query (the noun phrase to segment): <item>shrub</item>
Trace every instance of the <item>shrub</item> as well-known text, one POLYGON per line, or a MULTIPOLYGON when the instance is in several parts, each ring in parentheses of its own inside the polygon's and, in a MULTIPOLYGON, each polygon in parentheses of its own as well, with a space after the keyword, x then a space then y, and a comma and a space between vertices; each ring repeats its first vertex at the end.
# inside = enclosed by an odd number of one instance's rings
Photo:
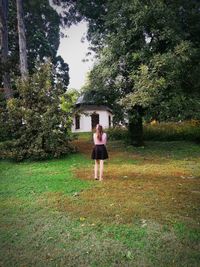
POLYGON ((144 127, 144 139, 146 140, 167 141, 186 140, 191 141, 198 141, 200 138, 200 123, 197 121, 187 121, 183 122, 169 122, 165 122, 152 125, 150 124, 145 124, 144 127))
MULTIPOLYGON (((191 120, 192 121, 176 122, 165 122, 153 124, 154 125, 148 124, 144 124, 144 140, 165 141, 187 140, 190 141, 200 142, 200 123, 199 121, 191 120)), ((108 136, 110 140, 123 140, 127 141, 128 139, 128 130, 125 128, 118 127, 114 128, 111 128, 107 130, 108 136)))
POLYGON ((0 88, 0 142, 7 140, 10 138, 9 127, 7 120, 8 115, 7 112, 5 96, 4 95, 3 90, 4 89, 0 88))
POLYGON ((128 138, 128 132, 127 128, 117 127, 113 128, 110 128, 106 130, 106 131, 108 135, 109 140, 127 140, 128 138))

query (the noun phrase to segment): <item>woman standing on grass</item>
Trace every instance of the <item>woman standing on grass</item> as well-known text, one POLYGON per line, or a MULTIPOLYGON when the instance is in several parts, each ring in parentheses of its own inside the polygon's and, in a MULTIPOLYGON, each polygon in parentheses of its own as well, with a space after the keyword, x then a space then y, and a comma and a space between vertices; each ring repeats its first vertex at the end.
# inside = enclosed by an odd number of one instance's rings
POLYGON ((103 179, 104 160, 108 158, 108 155, 106 147, 107 137, 106 133, 103 132, 103 128, 101 125, 97 124, 96 129, 96 131, 93 135, 93 140, 95 145, 93 149, 92 154, 91 156, 94 161, 95 159, 94 174, 94 179, 97 180, 98 180, 98 168, 100 164, 99 179, 101 182, 103 179))

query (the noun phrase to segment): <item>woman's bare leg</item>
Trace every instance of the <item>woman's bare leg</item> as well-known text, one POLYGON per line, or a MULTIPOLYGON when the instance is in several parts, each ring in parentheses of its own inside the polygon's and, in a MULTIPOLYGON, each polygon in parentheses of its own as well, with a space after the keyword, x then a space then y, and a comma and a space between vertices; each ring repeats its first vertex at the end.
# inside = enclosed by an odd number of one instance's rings
POLYGON ((100 181, 104 180, 103 179, 103 175, 104 165, 104 160, 100 160, 100 181))
POLYGON ((97 179, 98 179, 98 162, 100 161, 96 160, 95 159, 94 173, 94 178, 97 179))

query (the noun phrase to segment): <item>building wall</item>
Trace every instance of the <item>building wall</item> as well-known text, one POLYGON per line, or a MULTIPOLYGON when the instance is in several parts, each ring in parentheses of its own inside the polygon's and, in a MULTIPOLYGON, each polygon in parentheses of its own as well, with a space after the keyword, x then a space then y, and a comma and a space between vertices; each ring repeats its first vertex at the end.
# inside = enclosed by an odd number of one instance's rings
POLYGON ((85 110, 83 114, 82 112, 80 115, 80 129, 75 129, 75 115, 73 118, 72 132, 90 132, 92 131, 91 120, 91 115, 94 113, 99 114, 99 124, 101 124, 102 125, 104 129, 109 128, 109 114, 111 117, 111 126, 113 126, 113 117, 112 113, 106 110, 91 110, 89 111, 85 110))

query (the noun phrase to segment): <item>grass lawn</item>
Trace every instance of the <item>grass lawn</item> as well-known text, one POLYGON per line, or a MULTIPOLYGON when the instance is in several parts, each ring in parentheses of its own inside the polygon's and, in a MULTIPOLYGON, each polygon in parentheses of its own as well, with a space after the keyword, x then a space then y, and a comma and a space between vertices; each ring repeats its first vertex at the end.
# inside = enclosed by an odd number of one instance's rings
POLYGON ((93 180, 93 162, 89 159, 92 147, 91 137, 83 134, 75 143, 81 152, 58 160, 16 163, 5 161, 0 161, 0 266, 24 266, 119 266, 200 266, 200 147, 190 142, 147 142, 144 148, 136 148, 126 146, 120 141, 109 142, 108 149, 110 158, 105 164, 105 174, 103 183, 93 180))

